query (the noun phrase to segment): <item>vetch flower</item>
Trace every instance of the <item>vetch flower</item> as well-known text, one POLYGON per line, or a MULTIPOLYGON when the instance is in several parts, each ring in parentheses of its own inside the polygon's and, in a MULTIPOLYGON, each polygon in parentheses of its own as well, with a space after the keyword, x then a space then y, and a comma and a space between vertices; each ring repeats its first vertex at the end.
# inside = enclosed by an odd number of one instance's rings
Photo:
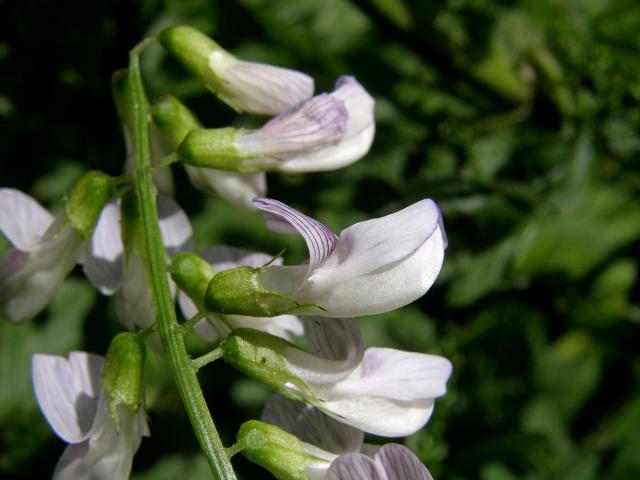
POLYGON ((339 421, 373 434, 394 437, 410 435, 422 427, 432 415, 435 398, 446 394, 446 383, 451 373, 451 363, 443 357, 384 348, 370 348, 364 350, 357 325, 353 319, 314 319, 304 318, 305 336, 310 349, 305 350, 282 339, 249 329, 234 330, 221 345, 225 361, 246 374, 260 381, 278 393, 289 398, 311 404, 339 421))
MULTIPOLYGON (((211 194, 218 194, 234 206, 248 210, 256 209, 250 201, 257 196, 262 196, 266 194, 266 176, 265 172, 246 173, 231 172, 208 168, 201 168, 185 164, 185 169, 193 186, 204 193, 211 194)), ((158 129, 171 141, 173 148, 177 148, 191 130, 202 128, 201 124, 191 111, 175 97, 167 96, 159 100, 153 107, 153 116, 154 122, 158 129)))
POLYGON ((111 177, 97 172, 89 172, 78 181, 67 201, 65 211, 55 218, 32 198, 18 190, 6 188, 0 190, 0 230, 14 246, 0 261, 0 310, 10 321, 19 322, 33 318, 51 302, 62 282, 76 264, 84 258, 87 239, 91 236, 97 219, 103 207, 113 193, 113 182, 111 177))
POLYGON ((178 149, 179 160, 194 166, 244 172, 271 171, 294 173, 333 170, 346 166, 356 161, 366 154, 372 143, 375 129, 374 114, 374 100, 351 75, 338 78, 333 92, 321 94, 306 100, 287 111, 273 118, 258 130, 251 131, 229 128, 192 130, 178 149))
MULTIPOLYGON (((179 304, 184 317, 188 319, 194 316, 202 307, 207 287, 209 282, 216 272, 240 266, 258 267, 268 263, 279 264, 283 262, 281 258, 274 259, 267 254, 226 246, 211 246, 202 252, 200 258, 190 253, 179 254, 173 259, 171 269, 172 277, 178 286, 185 289, 179 291, 179 304)), ((212 342, 219 338, 224 338, 233 330, 237 328, 251 328, 290 340, 303 336, 303 325, 296 315, 282 315, 270 318, 241 315, 210 313, 203 320, 196 325, 195 330, 205 339, 212 342)))
POLYGON ((101 373, 104 357, 83 352, 71 352, 67 358, 56 356, 35 354, 32 361, 32 378, 37 401, 42 412, 57 435, 69 444, 58 462, 53 475, 54 480, 76 480, 102 478, 117 480, 129 478, 133 457, 139 446, 143 435, 148 437, 149 433, 143 410, 134 411, 124 405, 117 406, 119 429, 109 413, 109 400, 101 385, 101 373))
POLYGON ((262 422, 254 421, 246 422, 238 433, 238 442, 244 449, 240 451, 245 457, 267 469, 278 479, 304 478, 308 480, 433 480, 426 468, 408 448, 398 444, 387 444, 380 447, 363 443, 363 432, 338 422, 312 407, 274 395, 269 401, 262 414, 262 422), (279 444, 284 444, 288 448, 278 449, 279 444))
POLYGON ((390 311, 410 303, 423 295, 435 281, 442 265, 446 241, 440 210, 432 200, 423 200, 391 215, 354 224, 342 231, 339 237, 317 221, 276 200, 257 198, 253 202, 265 215, 267 226, 274 231, 285 233, 299 233, 306 241, 310 257, 307 264, 296 266, 271 265, 261 268, 242 267, 218 273, 210 282, 204 305, 206 311, 261 316, 269 316, 291 313, 332 317, 360 316, 390 311))
POLYGON ((161 43, 188 69, 200 78, 210 90, 231 107, 240 112, 244 112, 269 115, 277 115, 314 94, 314 83, 312 78, 298 71, 261 63, 240 60, 222 48, 213 40, 197 30, 187 26, 176 26, 163 31, 159 37, 161 43))

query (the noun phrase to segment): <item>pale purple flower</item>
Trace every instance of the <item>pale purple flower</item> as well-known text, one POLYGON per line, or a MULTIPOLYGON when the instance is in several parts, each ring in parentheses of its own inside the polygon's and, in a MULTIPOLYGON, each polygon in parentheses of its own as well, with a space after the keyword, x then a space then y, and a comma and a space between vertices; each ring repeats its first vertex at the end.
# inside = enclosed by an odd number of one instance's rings
POLYGON ((304 318, 305 336, 310 349, 305 350, 292 344, 281 352, 286 368, 297 377, 313 392, 312 396, 304 394, 293 383, 290 387, 297 398, 301 395, 307 401, 338 421, 377 435, 395 437, 410 435, 424 426, 433 412, 435 398, 446 394, 446 383, 451 373, 451 363, 445 358, 439 356, 409 352, 386 348, 364 348, 356 322, 351 319, 324 319, 304 318))
POLYGON ((133 457, 141 442, 142 437, 150 435, 143 409, 134 412, 123 405, 118 406, 119 429, 110 415, 107 396, 101 385, 101 372, 104 357, 83 352, 71 352, 68 358, 58 356, 35 354, 32 361, 32 380, 39 407, 56 434, 69 445, 59 460, 53 475, 53 480, 80 480, 101 479, 124 480, 129 478, 133 457))
POLYGON ((3 188, 0 192, 0 230, 15 247, 0 259, 0 307, 4 315, 11 321, 20 322, 33 318, 51 302, 63 280, 82 258, 85 252, 85 242, 80 232, 64 221, 64 213, 55 218, 31 197, 15 189, 3 188))
POLYGON ((339 422, 324 414, 316 408, 274 395, 266 405, 262 415, 262 421, 276 425, 299 438, 308 457, 304 468, 307 480, 433 480, 426 468, 408 448, 398 444, 386 444, 380 447, 363 443, 363 435, 362 431, 339 422))
POLYGON ((374 314, 394 310, 419 298, 432 286, 442 266, 446 241, 440 210, 432 200, 422 200, 398 212, 379 218, 357 223, 342 231, 339 237, 317 221, 276 200, 257 197, 253 202, 265 215, 267 226, 277 232, 301 234, 305 240, 309 251, 309 263, 296 266, 272 265, 255 270, 248 288, 254 289, 263 299, 261 304, 247 306, 233 298, 233 292, 225 286, 226 276, 222 273, 213 278, 207 301, 208 309, 216 311, 257 315, 265 302, 272 302, 274 309, 267 303, 266 313, 291 313, 332 317, 347 317, 374 314), (282 298, 290 302, 284 306, 282 298))
POLYGON ((354 162, 366 154, 372 143, 375 129, 374 112, 374 100, 352 76, 339 77, 334 92, 321 94, 311 98, 272 119, 260 129, 242 134, 238 137, 237 147, 243 156, 248 157, 242 164, 246 167, 271 169, 283 172, 308 172, 338 169, 354 162))

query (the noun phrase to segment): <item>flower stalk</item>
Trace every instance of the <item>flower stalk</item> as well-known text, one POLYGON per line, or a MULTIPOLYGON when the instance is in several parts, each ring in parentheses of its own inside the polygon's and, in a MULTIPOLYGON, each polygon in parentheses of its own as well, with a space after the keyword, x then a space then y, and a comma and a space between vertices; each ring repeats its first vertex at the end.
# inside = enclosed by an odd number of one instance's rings
POLYGON ((158 224, 158 214, 156 204, 156 193, 152 178, 149 138, 149 108, 144 91, 140 70, 138 51, 134 49, 129 56, 129 81, 132 94, 136 167, 135 172, 135 182, 143 225, 143 234, 146 254, 144 259, 159 332, 167 357, 183 403, 186 409, 193 428, 215 478, 221 480, 232 480, 236 479, 234 471, 218 433, 205 400, 183 340, 175 312, 173 300, 170 293, 166 272, 167 256, 158 224))

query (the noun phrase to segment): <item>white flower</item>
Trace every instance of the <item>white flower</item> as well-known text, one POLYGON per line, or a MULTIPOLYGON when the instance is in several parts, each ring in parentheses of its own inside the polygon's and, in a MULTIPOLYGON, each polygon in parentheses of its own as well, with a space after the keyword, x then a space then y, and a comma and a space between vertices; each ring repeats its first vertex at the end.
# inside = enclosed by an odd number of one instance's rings
POLYGON ((381 447, 363 444, 363 433, 359 430, 337 422, 313 407, 274 395, 263 409, 262 420, 275 425, 299 438, 305 451, 313 460, 307 460, 305 467, 306 480, 360 480, 364 479, 387 480, 433 480, 426 468, 408 448, 398 444, 387 444, 381 447))
POLYGON ((149 433, 143 410, 134 412, 122 405, 118 407, 119 425, 118 431, 109 412, 107 397, 100 384, 100 376, 103 363, 103 357, 83 352, 72 352, 67 359, 57 356, 35 354, 32 363, 32 378, 37 401, 45 417, 57 435, 69 444, 58 462, 53 476, 55 480, 109 479, 117 480, 129 478, 133 457, 139 446, 143 435, 148 437, 149 433))
POLYGON ((256 210, 251 201, 254 197, 265 195, 267 190, 266 179, 266 174, 263 172, 249 173, 238 173, 206 168, 195 167, 188 165, 184 165, 185 169, 191 182, 194 187, 204 193, 211 195, 217 194, 236 208, 241 208, 245 210, 256 210))
POLYGON ((0 189, 0 230, 14 246, 0 261, 0 307, 3 313, 10 321, 19 322, 33 318, 51 302, 63 280, 84 254, 85 243, 79 231, 68 224, 64 224, 64 214, 56 219, 33 199, 27 195, 15 189, 0 189))
MULTIPOLYGON (((212 342, 219 338, 224 338, 235 328, 254 328, 285 339, 292 340, 303 335, 303 325, 296 315, 282 315, 270 318, 239 315, 229 315, 210 313, 203 320, 196 325, 195 330, 205 339, 212 342)), ((212 246, 203 251, 200 256, 208 262, 217 271, 225 270, 243 265, 257 267, 270 262, 277 264, 282 262, 281 258, 273 260, 271 256, 263 253, 253 252, 247 250, 224 246, 212 246)), ((179 291, 179 304, 184 317, 188 319, 196 315, 198 309, 186 293, 179 291)))
POLYGON ((443 357, 384 348, 369 348, 364 350, 356 322, 351 319, 314 319, 304 318, 305 339, 309 345, 309 352, 291 344, 279 352, 283 358, 287 369, 300 379, 314 393, 310 395, 296 385, 284 386, 280 393, 288 394, 287 388, 291 389, 294 397, 302 398, 337 420, 367 432, 383 436, 396 437, 410 435, 423 427, 433 413, 434 399, 446 394, 446 383, 451 373, 451 363, 443 357))
POLYGON ((293 173, 334 170, 351 164, 366 154, 372 143, 375 129, 374 112, 374 100, 352 76, 339 77, 333 93, 324 93, 305 100, 289 110, 273 118, 258 130, 237 130, 232 128, 191 130, 177 152, 182 161, 193 166, 245 172, 274 171, 293 173))
POLYGON ((244 112, 269 115, 277 115, 312 95, 314 88, 314 82, 312 78, 298 71, 266 64, 240 60, 225 50, 213 40, 197 30, 187 26, 175 26, 167 29, 159 35, 159 40, 184 66, 202 79, 208 88, 222 100, 239 112, 244 112))
MULTIPOLYGON (((96 226, 94 234, 89 243, 89 255, 84 266, 85 273, 95 287, 107 296, 117 293, 116 308, 119 319, 129 330, 143 329, 154 323, 155 317, 143 260, 133 245, 141 243, 141 238, 131 238, 131 245, 124 245, 122 238, 121 211, 120 200, 114 200, 104 208, 96 226)), ((191 225, 185 213, 173 199, 163 196, 157 196, 159 224, 164 244, 170 257, 180 251, 190 249, 192 233, 191 225)), ((133 225, 133 237, 137 234, 137 226, 133 225)), ((175 292, 174 284, 170 281, 171 289, 175 292)))
POLYGON ((259 301, 252 305, 247 304, 246 296, 234 298, 234 292, 227 285, 238 272, 232 270, 217 274, 211 283, 205 306, 208 310, 229 313, 242 313, 252 315, 264 315, 286 313, 308 314, 331 317, 345 317, 367 315, 394 310, 419 298, 431 287, 439 272, 443 261, 446 239, 439 209, 432 200, 423 200, 393 214, 355 224, 342 231, 338 238, 325 226, 276 200, 257 198, 253 203, 264 213, 268 228, 285 233, 298 233, 304 237, 310 254, 309 263, 297 266, 269 266, 255 270, 246 288, 252 288, 259 296, 259 301))
POLYGON ((219 49, 211 53, 208 59, 211 70, 219 80, 212 89, 221 99, 238 111, 252 113, 270 115, 276 115, 295 105, 313 94, 314 84, 313 79, 304 73, 294 70, 261 63, 240 60, 226 51, 219 49))

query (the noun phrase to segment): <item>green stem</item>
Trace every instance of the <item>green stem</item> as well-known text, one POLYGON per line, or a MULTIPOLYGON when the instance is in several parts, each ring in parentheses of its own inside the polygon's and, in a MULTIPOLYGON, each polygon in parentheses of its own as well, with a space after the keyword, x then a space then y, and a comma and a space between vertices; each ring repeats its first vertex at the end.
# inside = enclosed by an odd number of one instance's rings
POLYGON ((206 365, 213 362, 213 361, 217 360, 223 356, 223 351, 221 347, 219 347, 193 360, 192 361, 192 365, 196 372, 201 368, 206 365))
POLYGON ((159 333, 175 380, 183 403, 201 447, 209 463, 215 478, 219 480, 236 480, 234 471, 217 431, 204 397, 184 343, 177 320, 167 278, 166 263, 167 254, 163 244, 159 227, 155 188, 153 184, 150 163, 149 130, 149 109, 141 77, 138 51, 131 51, 129 57, 129 79, 132 96, 134 119, 136 164, 135 177, 139 206, 142 218, 146 253, 145 264, 155 311, 159 333))

